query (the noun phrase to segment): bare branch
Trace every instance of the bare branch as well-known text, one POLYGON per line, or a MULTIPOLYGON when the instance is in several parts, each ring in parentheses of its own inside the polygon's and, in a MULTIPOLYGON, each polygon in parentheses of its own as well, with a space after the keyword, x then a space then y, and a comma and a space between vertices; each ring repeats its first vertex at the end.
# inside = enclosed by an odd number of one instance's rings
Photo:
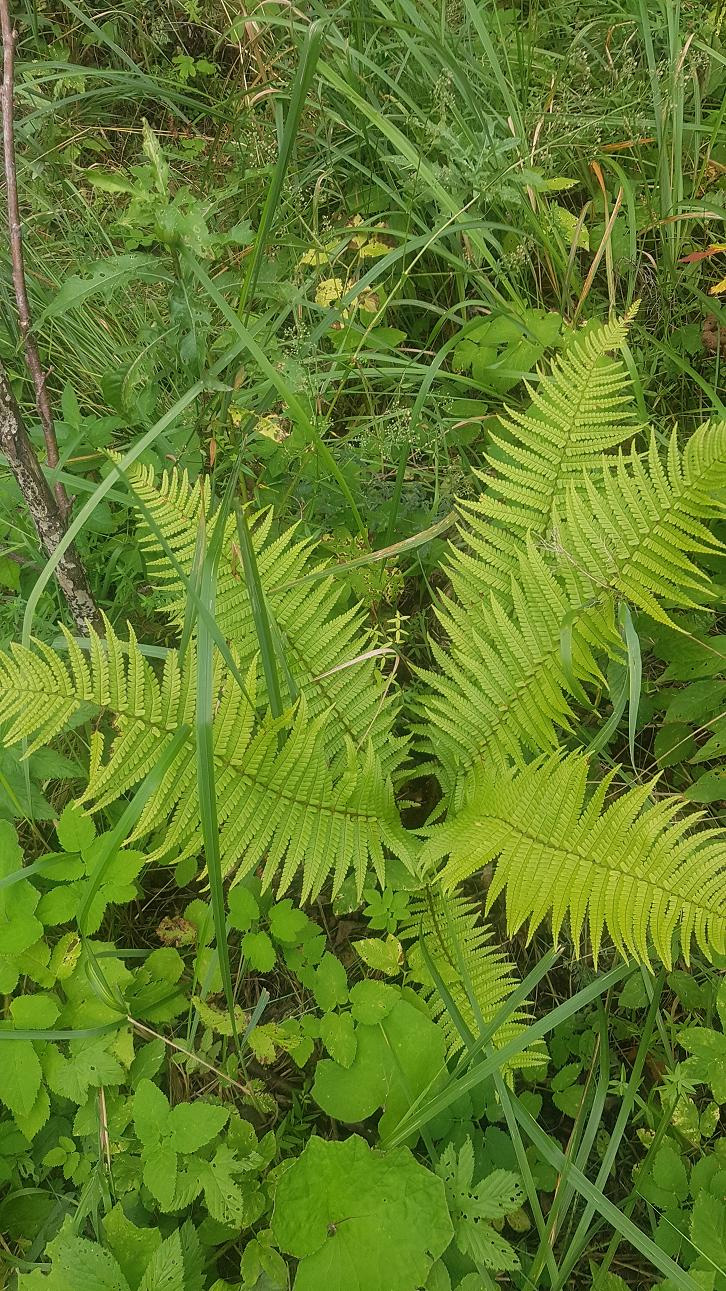
MULTIPOLYGON (((0 364, 0 450, 5 456, 27 505, 43 549, 48 556, 52 555, 65 533, 65 521, 38 461, 4 370, 0 364)), ((89 621, 100 628, 100 618, 81 561, 72 545, 63 555, 55 571, 55 577, 67 603, 74 622, 82 633, 86 633, 89 621)))
MULTIPOLYGON (((48 466, 58 466, 59 456, 52 412, 44 372, 32 332, 32 323, 26 286, 15 158, 14 127, 14 56, 16 37, 11 20, 8 0, 0 0, 0 25, 3 47, 3 79, 0 94, 3 122, 3 146, 12 277, 17 306, 19 327, 23 339, 26 363, 35 387, 36 405, 44 436, 48 466)), ((66 521, 70 508, 69 500, 63 484, 57 483, 55 492, 62 519, 66 521)))

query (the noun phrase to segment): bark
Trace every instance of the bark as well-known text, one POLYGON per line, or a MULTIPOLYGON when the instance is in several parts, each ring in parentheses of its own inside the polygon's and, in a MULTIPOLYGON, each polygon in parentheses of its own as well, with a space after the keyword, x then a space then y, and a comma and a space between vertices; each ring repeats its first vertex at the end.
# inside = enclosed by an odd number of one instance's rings
MULTIPOLYGON (((4 454, 28 508, 42 546, 47 556, 52 555, 65 533, 65 523, 57 502, 41 469, 5 372, 0 364, 0 451, 4 454)), ((84 569, 75 549, 72 544, 63 555, 55 571, 56 580, 64 596, 75 624, 81 633, 86 633, 89 622, 100 627, 100 617, 87 581, 84 569)))

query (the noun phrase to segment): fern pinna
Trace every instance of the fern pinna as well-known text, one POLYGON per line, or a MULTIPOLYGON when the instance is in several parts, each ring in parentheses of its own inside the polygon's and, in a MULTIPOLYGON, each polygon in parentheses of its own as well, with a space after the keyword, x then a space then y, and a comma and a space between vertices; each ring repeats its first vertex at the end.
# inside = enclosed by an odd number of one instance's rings
MULTIPOLYGON (((684 444, 674 432, 663 453, 637 422, 626 369, 611 353, 624 343, 625 324, 613 323, 575 335, 532 392, 531 410, 508 413, 490 451, 478 501, 461 506, 461 527, 448 555, 449 590, 435 606, 440 625, 432 645, 433 667, 421 674, 415 737, 442 785, 436 820, 423 841, 400 821, 394 790, 412 769, 396 692, 360 610, 347 602, 344 585, 297 527, 276 534, 270 511, 249 517, 263 592, 281 654, 287 711, 273 720, 258 675, 258 642, 234 525, 225 527, 218 572, 215 617, 236 661, 233 669, 217 656, 213 743, 222 864, 232 877, 259 867, 266 882, 288 887, 299 873, 303 898, 315 896, 330 878, 334 893, 351 872, 360 890, 370 868, 383 878, 387 855, 400 859, 420 884, 419 939, 449 975, 458 944, 485 1022, 512 975, 457 890, 485 865, 495 865, 487 905, 505 890, 509 930, 551 917, 556 937, 567 923, 576 945, 586 931, 596 956, 605 930, 623 955, 671 962, 675 933, 686 956, 693 939, 706 954, 726 947, 726 839, 645 779, 626 792, 615 771, 597 782, 597 765, 584 752, 598 705, 607 704, 606 668, 626 658, 620 627, 623 604, 639 616, 671 623, 673 607, 709 607, 714 597, 697 557, 720 549, 709 523, 722 514, 726 468, 726 423, 702 426, 684 444), (430 922, 440 905, 447 917, 430 922)), ((150 856, 165 860, 201 852, 194 727, 194 641, 180 654, 170 649, 159 676, 131 634, 123 643, 108 626, 105 641, 92 634, 86 655, 69 636, 64 655, 39 642, 0 656, 0 712, 6 742, 46 743, 89 704, 98 716, 85 801, 93 810, 128 792, 154 765, 180 726, 190 733, 160 786, 146 803, 133 837, 150 836, 150 856)), ((161 606, 180 631, 184 622, 187 580, 194 577, 201 520, 212 516, 206 487, 176 472, 157 480, 146 467, 127 479, 139 508, 142 543, 161 606)), ((416 970, 424 994, 433 997, 423 958, 416 970)), ((472 1025, 475 1011, 470 996, 458 1002, 472 1025)))

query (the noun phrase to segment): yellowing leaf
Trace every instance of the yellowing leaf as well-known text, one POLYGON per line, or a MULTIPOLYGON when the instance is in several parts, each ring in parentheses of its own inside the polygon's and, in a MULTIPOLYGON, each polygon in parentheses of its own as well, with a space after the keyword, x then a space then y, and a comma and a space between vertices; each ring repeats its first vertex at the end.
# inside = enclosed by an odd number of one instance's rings
POLYGON ((709 289, 709 294, 713 296, 723 294, 726 290, 726 277, 724 277, 716 284, 709 289))
POLYGON ((360 310, 372 314, 376 314, 380 307, 380 299, 378 293, 368 290, 364 290, 356 297, 355 304, 360 310))
POLYGON ((322 280, 319 284, 315 294, 315 302, 322 307, 328 307, 332 304, 340 299, 344 293, 345 287, 342 279, 335 277, 322 280))
POLYGON ((559 205, 550 205, 550 211, 566 243, 570 247, 577 235, 576 245, 578 249, 589 250, 589 237, 587 229, 583 225, 577 231, 578 219, 569 209, 559 205))
POLYGON ((330 253, 324 249, 309 248, 301 257, 298 263, 300 266, 307 265, 318 267, 328 263, 330 259, 330 253))
POLYGON ((400 970, 403 954, 401 945, 397 938, 390 934, 385 940, 380 938, 369 938, 360 940, 354 943, 354 948, 366 965, 375 971, 380 972, 387 976, 395 976, 400 970))
POLYGON ((363 242, 359 250, 359 256, 362 258, 379 258, 388 254, 391 249, 390 246, 380 239, 373 239, 363 242))

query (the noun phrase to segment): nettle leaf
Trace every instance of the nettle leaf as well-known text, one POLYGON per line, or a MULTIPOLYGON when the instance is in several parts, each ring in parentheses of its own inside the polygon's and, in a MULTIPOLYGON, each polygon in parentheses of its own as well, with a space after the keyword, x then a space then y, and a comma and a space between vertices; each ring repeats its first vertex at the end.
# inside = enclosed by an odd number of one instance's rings
POLYGON ((31 1114, 41 1087, 42 1075, 41 1063, 31 1041, 6 1039, 0 1036, 0 1099, 15 1117, 26 1117, 31 1114))
POLYGON ((171 1111, 169 1102, 162 1090, 148 1078, 143 1078, 138 1083, 133 1100, 133 1114, 135 1131, 141 1143, 145 1146, 152 1146, 158 1143, 164 1135, 168 1133, 171 1111))
POLYGON ((89 1088, 120 1084, 123 1078, 123 1069, 117 1060, 108 1050, 109 1041, 105 1039, 92 1040, 75 1040, 70 1042, 68 1058, 64 1056, 56 1045, 50 1045, 43 1056, 43 1073, 50 1090, 80 1105, 85 1102, 89 1088))
POLYGON ((102 1224, 106 1242, 112 1254, 118 1263, 132 1291, 137 1288, 154 1254, 162 1242, 161 1234, 157 1228, 146 1228, 138 1227, 128 1219, 121 1204, 117 1203, 102 1219, 102 1224))
POLYGON ((95 1243, 74 1235, 71 1220, 67 1218, 61 1231, 47 1246, 46 1253, 52 1262, 50 1274, 44 1274, 38 1269, 27 1275, 18 1275, 18 1291, 132 1291, 114 1255, 95 1243))
POLYGON ((405 1147, 386 1154, 372 1150, 358 1135, 341 1142, 327 1142, 314 1136, 278 1183, 271 1229, 280 1248, 300 1261, 295 1282, 296 1291, 382 1291, 412 1291, 424 1284, 431 1266, 449 1244, 453 1233, 442 1182, 417 1162, 405 1147))
POLYGON ((193 1153, 216 1137, 225 1125, 229 1117, 229 1109, 197 1101, 193 1103, 178 1104, 171 1109, 169 1124, 171 1143, 175 1150, 182 1153, 193 1153))
POLYGON ((186 1222, 177 1230, 171 1233, 154 1252, 137 1291, 201 1291, 204 1285, 202 1249, 192 1223, 186 1222))
POLYGON ((222 1224, 240 1229, 251 1226, 262 1214, 265 1206, 265 1198, 255 1179, 248 1177, 249 1164, 239 1160, 231 1147, 222 1144, 209 1161, 200 1160, 195 1163, 196 1172, 203 1189, 205 1202, 211 1216, 222 1224))
POLYGON ((445 1069, 446 1046, 441 1030, 419 1009, 399 998, 391 1011, 383 1020, 372 1025, 358 1024, 355 1033, 357 1047, 354 1059, 347 1067, 331 1059, 323 1059, 317 1063, 312 1093, 319 1106, 330 1116, 350 1124, 357 1123, 372 1115, 381 1107, 385 1109, 377 1126, 382 1139, 391 1133, 413 1101, 423 1090, 435 1087, 445 1069))
POLYGON ((301 942, 309 932, 316 932, 317 928, 303 911, 295 907, 290 899, 285 899, 272 905, 268 913, 269 926, 271 935, 278 941, 293 944, 301 942))
POLYGON ((351 1015, 331 1012, 324 1015, 320 1025, 320 1037, 325 1048, 332 1059, 346 1069, 350 1067, 356 1055, 357 1045, 355 1026, 351 1015))
POLYGON ((62 849, 67 853, 75 853, 80 852, 91 845, 96 836, 96 829, 93 820, 78 804, 69 803, 64 809, 56 825, 56 833, 62 849))
POLYGON ((348 999, 347 975, 344 967, 334 955, 327 952, 323 955, 320 963, 314 971, 312 982, 312 990, 318 1007, 323 1011, 328 1011, 339 1005, 346 1003, 348 999))

